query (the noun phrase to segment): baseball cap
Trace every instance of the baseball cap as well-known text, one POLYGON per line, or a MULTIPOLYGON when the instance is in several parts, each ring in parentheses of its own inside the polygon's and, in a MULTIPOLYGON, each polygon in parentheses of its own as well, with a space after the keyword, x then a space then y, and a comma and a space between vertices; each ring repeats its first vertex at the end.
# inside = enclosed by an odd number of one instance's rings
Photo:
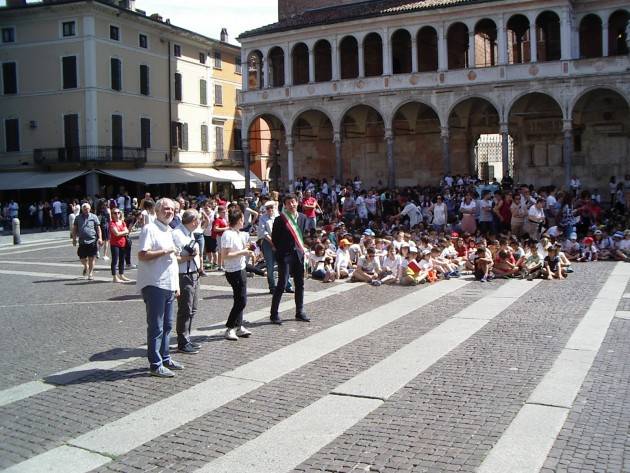
POLYGON ((613 238, 618 238, 623 239, 624 237, 624 233, 620 232, 622 231, 618 231, 613 234, 613 238))
POLYGON ((375 236, 375 234, 372 230, 368 228, 363 233, 363 235, 368 236, 375 236))
POLYGON ((594 235, 602 235, 603 233, 602 231, 598 229, 599 230, 595 230, 594 233, 594 235))
POLYGON ((409 244, 409 252, 412 253, 417 253, 418 251, 417 246, 413 242, 409 244))
POLYGON ((346 239, 342 239, 339 243, 339 246, 349 246, 351 245, 350 241, 346 239))
POLYGON ((577 233, 573 232, 572 232, 569 237, 572 240, 577 240, 577 233))

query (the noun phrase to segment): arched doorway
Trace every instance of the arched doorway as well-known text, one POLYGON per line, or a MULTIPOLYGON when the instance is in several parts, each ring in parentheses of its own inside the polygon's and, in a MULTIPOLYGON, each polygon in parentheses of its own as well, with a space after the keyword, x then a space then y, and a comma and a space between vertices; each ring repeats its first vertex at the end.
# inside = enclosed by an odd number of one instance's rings
POLYGON ((508 47, 508 64, 514 64, 530 63, 531 59, 530 26, 529 19, 523 15, 518 14, 511 17, 508 21, 507 25, 508 47))
POLYGON ((405 29, 399 29, 391 36, 392 62, 392 70, 393 74, 397 74, 412 73, 412 55, 411 34, 405 29))
POLYGON ((268 55, 269 59, 269 72, 270 76, 269 80, 272 87, 281 87, 285 85, 285 74, 284 67, 285 57, 283 49, 279 47, 275 47, 270 50, 268 55))
POLYGON ((537 57, 540 62, 561 60, 561 45, 560 20, 557 14, 551 11, 545 11, 538 16, 536 21, 537 41, 537 57))
POLYGON ((341 79, 351 79, 359 77, 358 43, 355 37, 351 36, 347 36, 342 39, 339 46, 340 54, 340 73, 341 79))
POLYGON ((304 43, 298 43, 293 47, 292 54, 292 61, 293 83, 295 85, 307 84, 309 81, 309 53, 308 46, 304 43))
POLYGON ((263 69, 263 56, 261 52, 257 50, 250 52, 247 58, 248 90, 258 90, 263 88, 265 81, 263 69))
POLYGON ((602 45, 602 23, 600 17, 594 14, 589 14, 582 19, 579 26, 579 36, 580 58, 592 58, 601 57, 603 52, 602 45))
POLYGON ((419 30, 417 35, 418 55, 418 68, 419 72, 438 71, 438 39, 437 32, 433 27, 425 26, 419 30))
POLYGON ((443 172, 443 165, 441 157, 440 121, 438 115, 431 107, 419 102, 412 102, 403 105, 395 112, 392 127, 394 138, 394 157, 396 169, 396 182, 398 186, 434 185, 438 182, 443 172))
POLYGON ((380 76, 383 74, 383 52, 381 36, 377 33, 370 33, 365 37, 363 42, 364 52, 365 77, 380 76))
POLYGON ((472 97, 457 104, 452 110, 449 116, 449 142, 451 169, 453 174, 468 175, 476 175, 480 177, 484 177, 495 174, 499 180, 502 176, 503 169, 499 167, 501 160, 501 148, 497 149, 500 153, 489 155, 482 154, 487 138, 481 139, 484 135, 498 136, 500 141, 499 115, 494 105, 484 98, 472 97))
POLYGON ((315 82, 326 82, 332 80, 332 56, 330 43, 326 40, 319 40, 314 47, 315 78, 315 82))
POLYGON ((353 177, 358 175, 366 186, 376 186, 381 187, 387 184, 388 176, 388 171, 386 155, 385 132, 384 120, 378 110, 366 105, 357 105, 348 110, 344 115, 341 122, 343 175, 347 177, 353 177))
POLYGON ((271 189, 285 189, 288 181, 286 135, 284 126, 281 120, 272 114, 263 114, 252 121, 248 131, 248 137, 250 157, 250 166, 253 172, 263 180, 269 181, 271 189))
POLYGON ((292 132, 294 147, 294 166, 296 178, 303 176, 329 179, 335 175, 335 146, 333 142, 333 125, 329 117, 323 112, 316 110, 309 110, 301 113, 295 120, 292 127, 292 132))
POLYGON ((468 57, 469 38, 468 29, 464 23, 458 22, 449 27, 447 36, 448 60, 448 70, 465 68, 469 66, 468 57))
POLYGON ((559 104, 551 96, 541 93, 531 93, 519 98, 512 106, 509 112, 509 128, 515 140, 514 151, 515 182, 526 183, 533 183, 538 186, 545 185, 560 185, 564 182, 563 151, 563 115, 559 104))
POLYGON ((574 106, 572 115, 574 135, 574 153, 573 165, 574 173, 579 176, 585 187, 599 189, 603 197, 607 192, 607 183, 610 177, 614 175, 618 178, 630 173, 630 138, 627 133, 630 128, 630 111, 627 100, 617 92, 607 88, 598 88, 590 91, 581 96, 574 106))

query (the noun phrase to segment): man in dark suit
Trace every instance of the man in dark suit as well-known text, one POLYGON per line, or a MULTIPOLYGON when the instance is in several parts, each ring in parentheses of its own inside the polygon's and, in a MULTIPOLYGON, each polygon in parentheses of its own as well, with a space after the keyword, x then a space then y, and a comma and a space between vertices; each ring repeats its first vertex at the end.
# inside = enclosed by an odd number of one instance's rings
POLYGON ((305 313, 303 308, 304 294, 304 268, 305 248, 303 237, 307 218, 297 211, 298 203, 295 194, 287 194, 283 200, 284 205, 281 213, 273 222, 271 238, 275 249, 278 268, 278 280, 273 294, 270 318, 272 323, 280 325, 282 321, 278 313, 280 301, 285 290, 289 276, 293 277, 294 281, 296 312, 296 320, 310 323, 310 319, 305 313))

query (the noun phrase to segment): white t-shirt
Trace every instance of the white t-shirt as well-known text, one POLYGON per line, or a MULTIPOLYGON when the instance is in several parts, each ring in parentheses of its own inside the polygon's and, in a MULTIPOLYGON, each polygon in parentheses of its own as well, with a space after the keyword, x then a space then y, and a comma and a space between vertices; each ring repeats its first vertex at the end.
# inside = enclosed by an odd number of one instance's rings
POLYGON ((474 215, 476 212, 476 208, 477 206, 475 201, 471 200, 468 204, 464 201, 461 202, 460 209, 461 211, 466 214, 470 214, 474 215))
POLYGON ((62 208, 61 203, 59 200, 55 200, 52 204, 53 214, 61 214, 62 212, 62 208))
POLYGON ((410 224, 409 222, 410 227, 413 227, 422 221, 422 214, 416 205, 412 202, 408 202, 405 206, 401 212, 401 214, 409 217, 410 224))
POLYGON ((538 209, 535 205, 531 207, 530 208, 528 212, 529 218, 532 220, 544 220, 545 215, 543 209, 538 209))
MULTIPOLYGON (((238 252, 246 249, 249 241, 249 235, 245 232, 238 232, 229 228, 228 230, 224 231, 221 237, 221 249, 227 249, 231 252, 238 252)), ((236 272, 245 269, 246 265, 246 256, 238 256, 240 257, 226 258, 224 260, 223 265, 226 272, 236 272)))
MULTIPOLYGON (((136 286, 139 292, 147 286, 152 286, 171 291, 179 291, 178 263, 175 254, 171 253, 169 255, 161 256, 149 261, 143 261, 139 260, 136 286)), ((150 251, 174 249, 176 246, 173 239, 171 228, 157 220, 153 223, 150 223, 142 228, 138 245, 139 247, 138 251, 150 251)))
POLYGON ((433 216, 432 225, 446 225, 446 217, 447 207, 445 203, 440 204, 436 203, 433 208, 433 216))

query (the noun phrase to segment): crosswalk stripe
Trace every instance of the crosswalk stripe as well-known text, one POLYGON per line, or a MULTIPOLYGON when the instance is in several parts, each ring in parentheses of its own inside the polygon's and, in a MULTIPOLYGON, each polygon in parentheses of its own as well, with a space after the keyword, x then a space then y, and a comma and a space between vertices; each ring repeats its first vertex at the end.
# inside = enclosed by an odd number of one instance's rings
MULTIPOLYGON (((136 356, 114 360, 94 361, 46 376, 45 380, 38 380, 25 383, 0 391, 0 407, 16 402, 52 389, 59 385, 68 384, 91 375, 98 371, 115 369, 119 366, 142 359, 136 356)), ((360 284, 341 283, 332 285, 323 290, 305 294, 304 303, 308 304, 358 288, 360 284)), ((206 337, 216 336, 224 332, 225 328, 222 324, 219 328, 204 330, 194 329, 191 333, 192 338, 201 336, 206 337)), ((262 320, 269 316, 269 308, 264 308, 245 314, 250 323, 262 320)), ((279 313, 291 309, 295 306, 293 300, 286 300, 279 305, 279 313)), ((142 345, 138 349, 146 349, 146 345, 142 345)))
POLYGON ((618 305, 630 279, 630 268, 623 263, 618 263, 550 369, 546 374, 480 466, 477 473, 539 473, 564 424, 582 385, 603 342, 618 305))
POLYGON ((16 465, 2 471, 5 473, 66 473, 69 464, 86 472, 99 467, 111 461, 111 458, 81 449, 66 446, 62 446, 54 450, 42 454, 37 461, 32 461, 28 460, 19 464, 19 469, 16 465))
POLYGON ((387 399, 428 368, 468 339, 540 282, 511 281, 476 302, 473 306, 487 308, 489 300, 495 302, 485 313, 471 312, 466 308, 460 312, 371 367, 336 388, 328 395, 271 428, 256 438, 198 469, 195 473, 211 473, 255 471, 259 473, 278 473, 291 470, 382 404, 387 399), (302 431, 302 435, 296 434, 303 443, 296 449, 293 441, 276 441, 284 436, 302 431), (341 408, 347 410, 342 422, 337 422, 337 417, 341 408))
POLYGON ((5 251, 0 254, 4 257, 8 256, 27 253, 31 252, 47 250, 62 248, 71 247, 71 244, 67 243, 67 244, 51 246, 33 248, 16 251, 5 251))
MULTIPOLYGON (((464 287, 469 281, 451 280, 419 290, 414 290, 411 294, 355 317, 343 323, 326 329, 231 371, 214 377, 190 388, 139 410, 67 442, 71 446, 107 456, 122 455, 167 432, 215 409, 221 405, 238 398, 258 387, 323 356, 454 291, 464 287), (263 359, 275 366, 267 367, 260 363, 263 359)), ((46 452, 45 464, 39 455, 25 461, 32 465, 59 465, 65 459, 55 456, 56 448, 46 452)), ((82 473, 89 471, 79 465, 66 464, 65 473, 82 473)), ((10 468, 7 472, 14 473, 22 471, 19 463, 10 468)))
POLYGON ((7 250, 24 248, 28 248, 38 246, 56 244, 62 242, 69 242, 69 239, 63 239, 57 238, 58 239, 35 240, 37 241, 24 242, 18 245, 12 244, 8 244, 0 245, 0 252, 3 252, 7 250))

